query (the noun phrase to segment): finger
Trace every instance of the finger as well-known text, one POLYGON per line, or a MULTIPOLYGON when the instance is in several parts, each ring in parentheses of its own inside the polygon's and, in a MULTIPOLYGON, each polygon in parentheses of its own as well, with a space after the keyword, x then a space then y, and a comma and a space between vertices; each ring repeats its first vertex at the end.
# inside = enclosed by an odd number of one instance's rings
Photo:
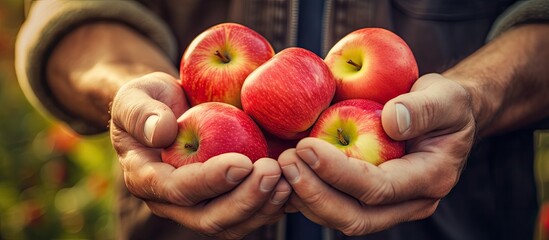
POLYGON ((321 179, 331 186, 367 204, 386 204, 422 198, 440 198, 446 195, 459 179, 459 170, 462 165, 462 161, 445 153, 414 153, 406 155, 400 159, 394 159, 377 166, 361 160, 348 157, 332 145, 322 140, 314 138, 305 138, 298 143, 296 153, 321 179), (440 158, 445 161, 441 167, 438 162, 440 158))
POLYGON ((313 171, 304 163, 299 161, 299 156, 292 150, 284 152, 280 157, 279 161, 285 177, 294 180, 288 180, 295 192, 290 199, 290 204, 301 212, 312 221, 321 225, 340 230, 347 235, 362 235, 382 230, 394 225, 402 222, 416 220, 425 218, 433 214, 438 203, 437 199, 422 198, 392 204, 378 205, 370 205, 359 202, 354 198, 344 193, 332 188, 316 177, 313 171), (291 170, 291 165, 295 165, 298 170, 291 170), (299 172, 297 178, 291 176, 297 175, 291 171, 299 172))
POLYGON ((265 204, 253 217, 248 220, 251 224, 252 227, 246 227, 249 223, 241 224, 245 230, 246 228, 250 230, 265 224, 270 224, 274 223, 280 219, 283 215, 284 211, 284 206, 292 192, 290 184, 284 179, 280 177, 280 179, 271 195, 269 199, 265 204), (259 223, 263 222, 263 224, 259 223))
MULTIPOLYGON (((176 119, 187 107, 181 87, 176 83, 176 79, 167 74, 161 73, 153 73, 131 81, 122 86, 116 95, 113 101, 111 112, 112 117, 111 124, 129 133, 134 137, 142 144, 151 147, 166 147, 174 141, 177 133, 177 126, 176 119)), ((119 151, 125 151, 124 146, 121 144, 119 151)))
POLYGON ((463 117, 465 116, 472 115, 469 96, 465 89, 457 83, 445 78, 441 75, 437 74, 428 74, 419 78, 414 85, 410 93, 401 95, 387 102, 384 106, 382 113, 382 124, 385 130, 390 137, 396 140, 407 140, 431 132, 439 135, 459 130, 469 123, 472 118, 463 117))
POLYGON ((270 198, 261 209, 257 211, 254 215, 242 223, 236 225, 219 234, 224 238, 231 239, 240 239, 252 231, 264 225, 274 224, 281 219, 284 215, 284 204, 288 199, 291 193, 291 187, 288 182, 281 178, 272 194, 270 198))
POLYGON ((323 226, 334 228, 334 227, 329 226, 329 223, 319 216, 311 209, 300 199, 298 195, 294 194, 292 194, 288 200, 288 204, 292 206, 295 210, 293 213, 301 212, 304 216, 313 222, 323 226))
POLYGON ((361 160, 347 157, 344 153, 327 142, 316 138, 305 138, 300 141, 296 147, 296 155, 301 159, 325 182, 329 185, 367 204, 375 204, 391 202, 399 200, 406 200, 401 198, 397 199, 396 194, 392 185, 388 178, 389 173, 383 172, 380 168, 361 160))
POLYGON ((229 153, 216 156, 203 163, 195 163, 176 168, 168 164, 161 162, 152 162, 145 160, 155 157, 152 152, 144 151, 141 152, 131 151, 122 162, 122 166, 124 170, 124 177, 126 185, 131 193, 143 199, 166 202, 182 206, 193 206, 200 202, 220 195, 231 190, 253 171, 253 166, 249 158, 241 154, 233 153, 229 153))
POLYGON ((316 175, 298 156, 295 149, 291 149, 283 152, 280 156, 278 160, 285 178, 290 183, 295 194, 302 202, 302 204, 292 201, 291 204, 296 204, 295 207, 301 211, 303 208, 299 206, 306 206, 310 211, 312 218, 320 223, 330 223, 330 226, 340 229, 352 224, 358 219, 363 218, 361 215, 361 204, 355 199, 331 187, 316 175), (319 220, 321 219, 325 222, 319 220))
POLYGON ((330 228, 339 230, 348 236, 354 236, 365 235, 387 229, 399 223, 424 219, 432 215, 438 206, 439 200, 429 199, 420 199, 394 204, 388 205, 370 206, 364 205, 359 213, 360 218, 352 221, 347 225, 342 225, 329 216, 324 216, 317 214, 317 209, 311 208, 307 205, 298 197, 292 197, 289 201, 298 208, 302 214, 310 220, 320 225, 330 228))
POLYGON ((299 212, 299 209, 295 206, 294 206, 292 202, 295 197, 296 199, 296 194, 293 192, 292 192, 289 197, 289 199, 288 199, 284 210, 286 214, 287 213, 295 213, 299 212))
POLYGON ((152 203, 152 210, 159 212, 160 215, 174 220, 196 231, 209 235, 216 236, 230 228, 245 221, 254 215, 270 198, 280 178, 281 172, 275 160, 266 158, 263 158, 256 161, 252 172, 244 181, 231 191, 219 197, 212 199, 201 206, 189 207, 177 209, 163 204, 152 203))

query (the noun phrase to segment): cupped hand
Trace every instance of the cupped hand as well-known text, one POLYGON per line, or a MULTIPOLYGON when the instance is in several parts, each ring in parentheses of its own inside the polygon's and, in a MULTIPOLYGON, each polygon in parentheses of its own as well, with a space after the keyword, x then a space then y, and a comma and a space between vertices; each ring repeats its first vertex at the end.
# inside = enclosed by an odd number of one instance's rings
POLYGON ((406 140, 407 154, 400 158, 387 161, 377 166, 364 161, 348 157, 327 142, 314 138, 306 138, 300 141, 295 149, 286 150, 279 158, 279 164, 287 181, 291 184, 294 192, 290 197, 288 211, 299 211, 316 223, 342 231, 345 235, 362 235, 386 229, 398 223, 425 218, 433 214, 441 198, 447 195, 456 183, 472 146, 475 134, 475 124, 469 94, 461 85, 438 74, 428 74, 417 80, 410 93, 404 94, 386 103, 382 113, 383 126, 388 135, 397 140, 406 140))
POLYGON ((244 154, 228 153, 214 157, 203 163, 195 163, 176 168, 161 161, 160 149, 169 145, 175 140, 178 126, 176 120, 188 107, 181 89, 172 76, 161 73, 152 73, 128 82, 120 88, 112 103, 110 132, 113 145, 118 155, 127 188, 134 195, 144 200, 154 214, 171 219, 188 228, 203 234, 224 238, 240 238, 263 225, 273 223, 284 215, 283 206, 292 191, 289 184, 281 178, 281 171, 275 159, 263 158, 253 163, 244 154))

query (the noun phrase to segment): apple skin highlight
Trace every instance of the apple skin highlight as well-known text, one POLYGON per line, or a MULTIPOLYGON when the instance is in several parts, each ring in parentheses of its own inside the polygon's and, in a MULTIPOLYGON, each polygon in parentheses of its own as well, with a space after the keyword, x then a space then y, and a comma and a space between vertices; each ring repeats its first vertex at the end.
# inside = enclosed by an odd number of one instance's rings
POLYGON ((234 152, 244 154, 253 162, 263 157, 267 157, 268 153, 267 142, 261 130, 250 117, 241 110, 229 104, 217 102, 207 102, 195 106, 189 109, 177 119, 179 130, 175 142, 170 146, 162 150, 161 155, 163 161, 177 167, 196 162, 204 162, 211 158, 220 154, 234 152))
POLYGON ((333 102, 337 102, 348 99, 369 99, 383 104, 395 97, 401 94, 409 92, 413 84, 419 76, 419 72, 416 60, 411 50, 404 40, 394 33, 390 31, 380 28, 363 28, 350 33, 337 42, 330 50, 324 60, 332 72, 337 83, 337 87, 333 102))
POLYGON ((307 136, 311 127, 317 119, 321 112, 329 106, 335 92, 335 81, 332 74, 322 59, 312 52, 303 48, 293 47, 283 50, 250 74, 246 79, 242 87, 241 99, 244 111, 252 117, 262 129, 282 139, 299 139, 307 136))
POLYGON ((187 99, 192 106, 205 102, 224 102, 235 106, 241 108, 240 94, 242 85, 246 77, 259 66, 268 60, 274 55, 274 51, 269 42, 262 36, 258 33, 247 27, 236 23, 223 23, 214 26, 206 30, 196 37, 187 48, 182 57, 180 64, 180 83, 186 94, 187 99))
POLYGON ((323 112, 311 130, 310 136, 322 139, 330 143, 350 157, 360 159, 378 165, 388 160, 401 157, 405 154, 405 143, 401 141, 396 141, 390 138, 385 132, 381 123, 381 113, 383 106, 376 102, 364 99, 352 99, 339 102, 331 106, 323 112))

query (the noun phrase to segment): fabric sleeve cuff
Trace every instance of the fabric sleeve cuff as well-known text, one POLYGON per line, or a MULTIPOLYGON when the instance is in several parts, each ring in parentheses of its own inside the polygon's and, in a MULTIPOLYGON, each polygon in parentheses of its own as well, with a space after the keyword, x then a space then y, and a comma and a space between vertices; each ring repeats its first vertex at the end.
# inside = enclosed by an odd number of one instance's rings
POLYGON ((105 132, 106 128, 98 128, 67 113, 55 100, 47 85, 45 72, 49 55, 63 36, 77 27, 87 23, 99 21, 110 21, 124 24, 141 33, 153 42, 175 63, 177 55, 177 45, 173 34, 164 22, 153 13, 135 1, 35 1, 30 10, 29 17, 22 26, 17 37, 15 59, 16 74, 24 93, 34 107, 48 117, 52 117, 65 122, 79 134, 87 135, 105 132))
POLYGON ((518 2, 513 5, 500 16, 496 21, 487 37, 487 41, 489 41, 497 36, 513 27, 521 24, 530 23, 549 22, 549 1, 545 0, 524 0, 518 2))

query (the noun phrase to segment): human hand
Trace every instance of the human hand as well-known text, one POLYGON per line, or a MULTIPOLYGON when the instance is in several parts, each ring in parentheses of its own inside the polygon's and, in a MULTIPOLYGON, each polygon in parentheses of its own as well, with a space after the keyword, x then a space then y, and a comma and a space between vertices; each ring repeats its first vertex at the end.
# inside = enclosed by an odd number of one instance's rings
POLYGON ((388 135, 397 140, 407 140, 407 155, 375 166, 365 161, 349 158, 329 143, 315 138, 306 138, 300 141, 295 149, 286 150, 279 158, 279 163, 287 180, 292 186, 294 193, 290 196, 288 211, 300 211, 308 218, 319 224, 342 231, 345 235, 362 235, 386 229, 398 223, 426 218, 434 213, 440 199, 449 193, 458 180, 473 142, 475 131, 475 122, 468 93, 461 85, 438 74, 428 74, 417 80, 410 93, 402 95, 388 102, 382 111, 382 120, 384 128, 388 135))
POLYGON ((291 192, 289 184, 280 178, 281 174, 280 168, 274 159, 264 158, 253 163, 243 154, 229 153, 216 156, 203 163, 195 163, 176 168, 161 161, 160 149, 169 145, 175 140, 177 129, 176 116, 180 116, 188 107, 181 89, 171 75, 160 73, 153 73, 133 80, 121 87, 113 101, 111 113, 111 140, 116 151, 124 174, 124 179, 127 187, 132 194, 144 200, 154 214, 171 219, 197 232, 221 238, 240 238, 259 227, 277 221, 284 213, 283 206, 291 192))

